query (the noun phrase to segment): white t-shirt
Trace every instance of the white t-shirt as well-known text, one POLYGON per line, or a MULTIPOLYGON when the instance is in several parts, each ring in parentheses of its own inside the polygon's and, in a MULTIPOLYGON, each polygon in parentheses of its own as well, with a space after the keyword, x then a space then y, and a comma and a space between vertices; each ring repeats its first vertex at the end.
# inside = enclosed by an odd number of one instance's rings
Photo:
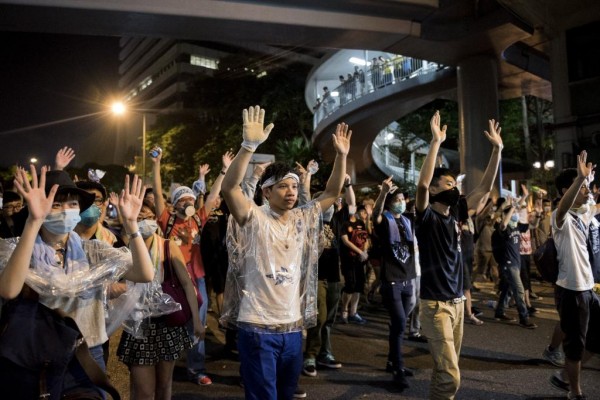
POLYGON ((590 211, 585 214, 576 214, 571 211, 567 213, 565 220, 561 228, 557 227, 556 222, 556 210, 552 212, 551 221, 554 241, 556 246, 559 265, 559 271, 556 283, 559 286, 569 290, 578 291, 584 291, 592 289, 594 285, 594 281, 588 253, 587 242, 587 238, 589 230, 589 225, 594 216, 594 207, 590 207, 590 211))

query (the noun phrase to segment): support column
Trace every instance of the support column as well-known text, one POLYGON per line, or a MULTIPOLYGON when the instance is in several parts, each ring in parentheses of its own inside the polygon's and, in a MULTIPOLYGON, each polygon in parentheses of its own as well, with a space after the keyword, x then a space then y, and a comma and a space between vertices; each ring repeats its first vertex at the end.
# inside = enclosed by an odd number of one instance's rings
POLYGON ((483 131, 488 129, 488 119, 498 119, 499 114, 498 101, 498 76, 496 59, 486 56, 477 56, 459 62, 457 75, 458 79, 459 131, 459 145, 460 165, 461 173, 467 174, 463 183, 463 190, 465 194, 473 190, 480 182, 490 157, 492 148, 483 131))

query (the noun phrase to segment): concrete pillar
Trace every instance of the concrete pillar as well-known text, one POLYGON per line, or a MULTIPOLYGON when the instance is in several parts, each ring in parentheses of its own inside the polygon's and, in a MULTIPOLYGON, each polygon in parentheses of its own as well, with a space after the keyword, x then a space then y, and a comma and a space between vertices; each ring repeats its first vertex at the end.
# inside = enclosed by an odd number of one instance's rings
POLYGON ((577 142, 577 128, 575 124, 576 117, 572 115, 568 73, 567 50, 565 33, 563 30, 552 40, 550 61, 551 63, 552 93, 555 129, 555 152, 554 159, 557 172, 564 168, 576 166, 573 151, 573 144, 577 142))
POLYGON ((461 61, 458 65, 457 76, 458 80, 459 128, 459 141, 460 171, 466 174, 463 184, 463 189, 465 194, 473 190, 480 182, 490 157, 492 148, 483 131, 488 129, 488 119, 498 119, 499 114, 498 101, 498 75, 496 62, 494 58, 486 56, 478 56, 461 61))

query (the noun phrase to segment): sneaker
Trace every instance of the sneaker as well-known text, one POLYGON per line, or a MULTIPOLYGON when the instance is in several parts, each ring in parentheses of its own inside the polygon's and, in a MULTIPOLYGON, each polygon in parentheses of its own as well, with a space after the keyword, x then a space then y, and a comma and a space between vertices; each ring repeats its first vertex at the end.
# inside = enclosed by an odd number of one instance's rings
POLYGON ((587 400, 587 397, 584 395, 583 394, 577 395, 572 394, 569 390, 567 399, 570 400, 587 400))
POLYGON ((465 321, 466 323, 478 326, 480 326, 484 324, 484 322, 479 319, 473 314, 471 316, 465 319, 465 321))
POLYGON ((405 374, 402 370, 398 371, 394 371, 393 374, 393 379, 396 384, 401 390, 408 389, 410 386, 405 374))
POLYGON ((533 315, 538 313, 538 309, 532 306, 527 308, 529 315, 533 315))
POLYGON ((348 316, 347 320, 350 322, 358 324, 363 325, 367 323, 368 322, 357 313, 354 315, 348 316))
POLYGON ((334 357, 332 356, 328 356, 317 360, 317 365, 324 367, 333 369, 337 369, 342 368, 342 364, 340 362, 336 361, 334 357))
POLYGON ((544 349, 543 354, 543 358, 548 361, 552 364, 558 367, 563 367, 565 364, 565 360, 564 353, 562 352, 558 349, 550 350, 550 346, 548 346, 544 349))
POLYGON ((293 398, 306 398, 307 396, 307 395, 306 391, 305 391, 299 387, 297 387, 293 395, 293 398))
POLYGON ((570 387, 568 380, 564 380, 561 374, 561 370, 557 371, 551 376, 550 380, 550 384, 556 388, 560 390, 562 390, 569 393, 570 387))
POLYGON ((191 380, 198 385, 205 386, 210 385, 212 384, 212 380, 206 375, 201 375, 191 380))
POLYGON ((500 315, 495 315, 495 319, 498 321, 505 322, 516 322, 516 319, 511 317, 509 317, 505 314, 498 314, 500 315))
POLYGON ((532 291, 530 291, 529 296, 531 299, 538 300, 543 300, 543 297, 541 297, 536 294, 532 291))
POLYGON ((412 377, 414 376, 414 372, 411 369, 407 368, 403 368, 402 370, 403 374, 407 377, 412 377))
POLYGON ((388 373, 393 373, 395 369, 394 370, 393 363, 391 361, 387 361, 385 371, 388 373))
POLYGON ((529 318, 522 320, 519 322, 519 326, 520 326, 527 329, 536 329, 537 327, 537 325, 529 320, 529 318))
POLYGON ((302 371, 303 374, 310 377, 316 377, 317 373, 315 361, 314 359, 307 359, 304 363, 302 371))
POLYGON ((417 342, 423 343, 427 343, 427 338, 419 332, 416 333, 408 335, 407 340, 417 342))
POLYGON ((483 311, 482 311, 476 307, 471 307, 472 316, 473 314, 475 317, 479 317, 483 315, 483 311))

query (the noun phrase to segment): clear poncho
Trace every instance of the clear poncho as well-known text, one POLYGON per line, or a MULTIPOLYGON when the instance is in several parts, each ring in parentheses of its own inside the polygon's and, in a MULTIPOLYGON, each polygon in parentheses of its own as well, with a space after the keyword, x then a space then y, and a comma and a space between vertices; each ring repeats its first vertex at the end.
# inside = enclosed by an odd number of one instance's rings
POLYGON ((316 325, 317 309, 317 291, 319 244, 319 235, 321 228, 321 211, 319 202, 313 201, 303 206, 291 210, 285 223, 266 206, 259 207, 249 200, 251 209, 246 223, 242 228, 231 216, 228 223, 227 238, 229 262, 224 295, 223 311, 220 320, 224 326, 234 326, 266 333, 277 333, 299 331, 316 325))

